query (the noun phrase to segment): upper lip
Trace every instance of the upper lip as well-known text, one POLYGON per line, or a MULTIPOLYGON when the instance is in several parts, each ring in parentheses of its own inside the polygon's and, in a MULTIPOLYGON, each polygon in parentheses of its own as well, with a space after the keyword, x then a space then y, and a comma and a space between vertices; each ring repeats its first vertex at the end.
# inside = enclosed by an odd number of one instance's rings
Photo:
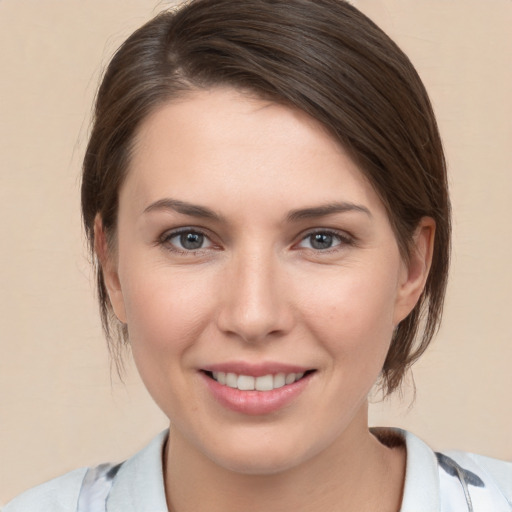
POLYGON ((246 375, 256 377, 272 374, 273 375, 281 373, 287 374, 296 373, 303 373, 309 370, 313 370, 313 368, 298 365, 276 362, 252 363, 241 361, 232 361, 204 366, 200 370, 207 372, 216 372, 233 373, 239 375, 246 375))

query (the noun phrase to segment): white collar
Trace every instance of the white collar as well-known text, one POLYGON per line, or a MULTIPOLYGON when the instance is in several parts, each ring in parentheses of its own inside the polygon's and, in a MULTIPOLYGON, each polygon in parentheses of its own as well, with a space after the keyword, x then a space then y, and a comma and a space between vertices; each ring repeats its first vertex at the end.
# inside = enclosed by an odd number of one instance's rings
MULTIPOLYGON (((163 450, 168 434, 167 430, 158 435, 148 446, 129 459, 122 465, 116 478, 107 502, 107 512, 168 512, 165 495, 162 458, 163 450)), ((399 429, 388 429, 372 428, 371 430, 378 438, 380 432, 390 431, 401 436, 405 440, 407 455, 405 483, 402 504, 400 512, 440 512, 439 483, 439 475, 436 457, 431 448, 418 438, 409 432, 399 429)))
POLYGON ((153 439, 149 445, 125 462, 121 467, 116 477, 107 502, 106 512, 168 512, 165 494, 162 457, 164 445, 169 432, 166 430, 153 439))
POLYGON ((406 471, 402 502, 400 512, 441 512, 439 473, 437 461, 435 454, 431 448, 419 438, 407 431, 396 428, 370 428, 371 432, 378 438, 390 432, 400 437, 404 441, 406 448, 406 471))

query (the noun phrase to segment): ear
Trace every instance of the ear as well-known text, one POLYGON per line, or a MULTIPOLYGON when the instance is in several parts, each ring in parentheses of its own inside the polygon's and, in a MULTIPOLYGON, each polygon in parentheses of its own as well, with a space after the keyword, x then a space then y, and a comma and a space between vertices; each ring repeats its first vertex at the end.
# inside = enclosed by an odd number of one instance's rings
POLYGON ((126 323, 126 315, 123 295, 118 273, 117 259, 108 246, 107 237, 102 222, 101 216, 98 213, 95 218, 94 227, 94 246, 97 257, 102 270, 104 283, 106 288, 115 314, 120 322, 126 323))
POLYGON ((400 278, 395 310, 394 321, 395 326, 399 324, 412 310, 418 301, 424 289, 429 273, 432 261, 436 225, 434 220, 428 216, 421 219, 414 234, 408 260, 403 262, 403 268, 400 278))

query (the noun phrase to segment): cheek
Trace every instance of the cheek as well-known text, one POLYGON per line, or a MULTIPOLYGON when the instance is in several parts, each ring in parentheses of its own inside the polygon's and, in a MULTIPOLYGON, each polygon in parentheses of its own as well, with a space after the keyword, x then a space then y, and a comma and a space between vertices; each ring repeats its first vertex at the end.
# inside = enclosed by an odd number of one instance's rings
POLYGON ((397 287, 396 273, 391 268, 389 273, 383 273, 382 269, 365 267, 358 271, 341 269, 337 274, 324 282, 325 286, 312 288, 304 297, 305 309, 311 330, 315 331, 317 339, 323 340, 326 350, 333 355, 333 361, 344 361, 348 359, 360 360, 363 366, 385 358, 394 328, 393 321, 397 287))
POLYGON ((173 361, 161 358, 164 353, 177 355, 184 353, 192 342, 204 328, 213 306, 210 281, 200 272, 177 272, 164 267, 139 264, 130 266, 125 279, 121 279, 131 345, 135 356, 151 357, 163 364, 173 361), (144 269, 140 273, 136 269, 144 269))
MULTIPOLYGON (((186 389, 189 373, 196 370, 187 363, 191 358, 211 315, 213 294, 204 292, 210 284, 198 276, 192 277, 162 268, 156 268, 146 265, 141 265, 143 272, 132 270, 126 274, 127 278, 122 281, 130 345, 135 364, 144 383, 151 396, 169 418, 181 417, 183 408, 182 395, 170 391, 186 389)), ((187 407, 193 411, 199 406, 195 395, 187 396, 187 407)))

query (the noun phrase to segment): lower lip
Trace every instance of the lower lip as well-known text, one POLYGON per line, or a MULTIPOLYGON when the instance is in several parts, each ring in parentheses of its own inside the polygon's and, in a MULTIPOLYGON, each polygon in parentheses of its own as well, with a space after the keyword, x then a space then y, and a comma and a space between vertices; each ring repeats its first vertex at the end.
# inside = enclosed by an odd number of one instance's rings
POLYGON ((242 391, 219 383, 202 372, 200 372, 209 390, 217 401, 226 408, 236 412, 252 416, 269 414, 280 410, 287 406, 294 400, 304 391, 310 380, 312 374, 308 374, 299 380, 291 384, 269 391, 242 391))

